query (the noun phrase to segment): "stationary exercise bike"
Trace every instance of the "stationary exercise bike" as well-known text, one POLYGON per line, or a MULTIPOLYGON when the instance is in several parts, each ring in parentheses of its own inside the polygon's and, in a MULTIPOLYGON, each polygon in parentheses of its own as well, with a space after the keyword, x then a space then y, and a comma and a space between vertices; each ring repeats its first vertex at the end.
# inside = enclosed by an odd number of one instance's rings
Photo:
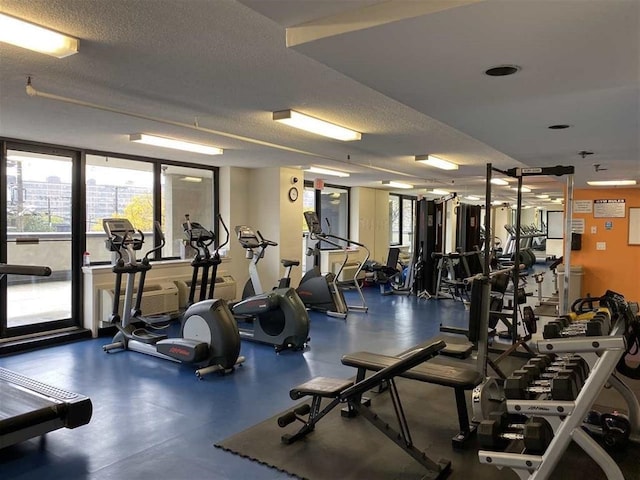
MULTIPOLYGON (((256 266, 259 260, 264 257, 264 252, 268 246, 278 245, 274 242, 263 239, 259 240, 250 228, 245 226, 236 227, 241 245, 247 250, 247 256, 253 260, 248 269, 254 281, 251 287, 245 286, 243 297, 241 301, 230 305, 231 310, 239 324, 238 330, 242 339, 273 345, 277 353, 286 349, 299 350, 305 348, 309 339, 309 316, 303 304, 293 288, 277 288, 272 291, 263 293, 256 266), (254 249, 259 249, 258 253, 254 253, 254 249)), ((215 254, 210 258, 211 276, 210 294, 212 295, 218 266, 221 262, 217 248, 215 254)), ((217 219, 227 235, 223 246, 229 241, 230 232, 219 214, 217 219)), ((205 242, 209 241, 206 229, 199 228, 200 241, 205 242)), ((201 287, 201 293, 207 288, 205 283, 201 287)), ((192 226, 200 225, 192 222, 192 226)))
POLYGON ((144 233, 135 230, 128 219, 112 218, 103 220, 103 227, 108 236, 107 247, 118 255, 118 260, 112 269, 116 276, 113 307, 109 320, 118 330, 111 343, 102 347, 105 352, 116 350, 131 350, 180 363, 190 363, 196 366, 196 375, 199 379, 206 374, 214 372, 231 372, 235 366, 244 362, 244 357, 240 356, 240 337, 237 325, 229 308, 224 300, 205 300, 191 305, 183 315, 181 325, 181 336, 177 338, 170 338, 165 334, 161 334, 136 326, 132 322, 145 319, 136 315, 140 310, 146 272, 151 269, 150 256, 165 246, 165 238, 158 222, 154 222, 154 231, 161 244, 147 252, 142 260, 136 260, 136 251, 141 250, 144 242, 144 233), (123 275, 127 277, 122 317, 118 314, 123 275), (136 274, 139 274, 135 305, 132 306, 136 274))

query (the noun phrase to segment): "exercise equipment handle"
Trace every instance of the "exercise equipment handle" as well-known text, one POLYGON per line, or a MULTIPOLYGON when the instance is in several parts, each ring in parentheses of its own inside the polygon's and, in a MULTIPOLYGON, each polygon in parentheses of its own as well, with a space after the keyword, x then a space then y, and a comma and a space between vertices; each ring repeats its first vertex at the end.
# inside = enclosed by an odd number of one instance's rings
POLYGON ((9 274, 13 275, 28 276, 39 276, 46 277, 50 276, 52 272, 50 268, 46 266, 17 265, 15 264, 6 264, 2 263, 0 266, 0 277, 9 274))

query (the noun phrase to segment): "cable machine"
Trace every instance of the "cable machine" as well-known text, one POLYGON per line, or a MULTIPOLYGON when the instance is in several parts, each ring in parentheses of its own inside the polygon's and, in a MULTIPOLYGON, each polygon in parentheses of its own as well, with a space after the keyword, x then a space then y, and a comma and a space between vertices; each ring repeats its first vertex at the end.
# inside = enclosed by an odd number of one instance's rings
MULTIPOLYGON (((517 329, 518 311, 517 307, 520 272, 520 237, 523 178, 529 176, 567 176, 566 190, 565 221, 565 233, 571 232, 574 178, 575 167, 571 166, 537 167, 529 168, 514 168, 506 170, 495 169, 491 163, 487 164, 486 193, 485 203, 486 207, 485 220, 485 251, 490 251, 491 236, 487 233, 491 231, 490 215, 491 195, 491 179, 494 171, 498 172, 518 180, 515 234, 515 245, 513 275, 513 309, 511 325, 511 333, 512 345, 516 346, 522 342, 519 338, 517 329)), ((565 239, 564 252, 565 275, 562 296, 560 303, 560 315, 566 314, 569 307, 570 260, 571 242, 565 239)), ((487 256, 485 256, 485 272, 489 268, 487 256)))

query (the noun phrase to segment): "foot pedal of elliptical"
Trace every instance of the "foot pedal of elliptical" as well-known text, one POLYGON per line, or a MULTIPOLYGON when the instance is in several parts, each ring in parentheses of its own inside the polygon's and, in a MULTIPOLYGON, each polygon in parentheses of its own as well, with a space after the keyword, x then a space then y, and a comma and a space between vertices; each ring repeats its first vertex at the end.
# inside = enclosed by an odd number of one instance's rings
POLYGON ((150 332, 144 328, 135 329, 131 334, 132 339, 148 344, 154 344, 160 341, 168 338, 168 336, 164 334, 158 334, 150 332))

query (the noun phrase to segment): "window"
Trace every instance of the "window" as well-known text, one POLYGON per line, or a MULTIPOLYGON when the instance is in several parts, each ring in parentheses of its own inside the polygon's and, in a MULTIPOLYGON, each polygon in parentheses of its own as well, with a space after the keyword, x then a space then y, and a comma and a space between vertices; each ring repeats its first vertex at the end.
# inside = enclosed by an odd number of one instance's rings
POLYGON ((86 186, 86 250, 90 253, 92 262, 111 261, 111 254, 104 245, 105 235, 102 224, 102 219, 112 217, 128 218, 134 227, 145 234, 144 252, 153 247, 153 222, 154 218, 153 199, 153 163, 88 154, 86 158, 85 180, 86 186))
POLYGON ((318 214, 322 224, 323 231, 340 237, 347 238, 349 234, 348 223, 349 200, 348 193, 348 189, 344 188, 329 186, 320 191, 320 207, 318 214))
MULTIPOLYGON (((330 233, 338 237, 349 238, 349 188, 333 185, 327 185, 326 183, 322 189, 314 189, 313 183, 306 181, 303 199, 303 206, 304 210, 315 209, 321 224, 322 229, 324 233, 330 233)), ((325 242, 321 242, 320 249, 334 249, 337 248, 325 242)), ((303 229, 303 233, 307 231, 306 224, 303 229)))
POLYGON ((409 196, 395 194, 389 193, 389 240, 391 245, 400 245, 407 246, 410 253, 413 243, 413 238, 414 218, 416 206, 416 198, 409 196))
POLYGON ((211 170, 164 164, 161 167, 161 220, 167 244, 162 252, 162 257, 185 257, 183 224, 185 219, 185 214, 189 214, 190 220, 201 224, 204 228, 216 232, 216 224, 214 212, 214 172, 211 170))
POLYGON ((389 194, 389 241, 391 245, 398 245, 401 243, 400 238, 401 212, 400 205, 401 195, 389 194))
POLYGON ((403 196, 402 199, 402 217, 401 215, 402 222, 401 233, 402 231, 401 242, 402 245, 408 246, 408 252, 412 252, 413 238, 413 233, 415 221, 416 200, 417 199, 403 196))

